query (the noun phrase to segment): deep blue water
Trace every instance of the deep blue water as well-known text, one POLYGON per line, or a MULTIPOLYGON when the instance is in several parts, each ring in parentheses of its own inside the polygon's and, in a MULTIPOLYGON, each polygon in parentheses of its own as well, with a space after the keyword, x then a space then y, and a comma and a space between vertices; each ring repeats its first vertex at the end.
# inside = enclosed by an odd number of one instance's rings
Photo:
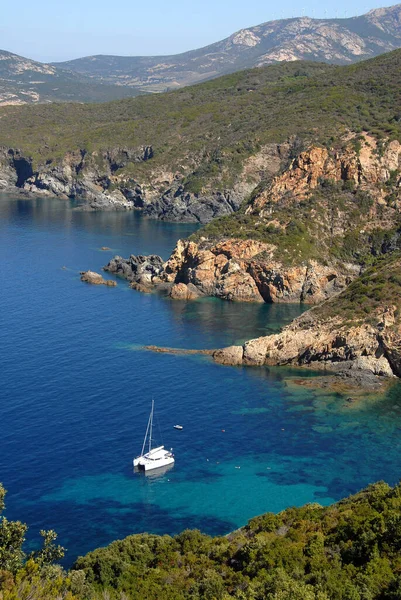
POLYGON ((53 199, 25 200, 0 197, 0 337, 1 359, 0 400, 0 479, 8 490, 6 516, 28 522, 34 544, 40 528, 56 528, 60 543, 68 548, 67 565, 79 554, 134 532, 176 533, 187 527, 197 527, 207 533, 224 534, 242 525, 254 515, 312 501, 328 504, 380 478, 395 484, 401 473, 401 395, 398 383, 384 397, 349 406, 339 394, 309 390, 295 385, 292 380, 314 376, 295 369, 233 368, 216 365, 205 357, 160 355, 141 350, 143 343, 189 348, 220 347, 276 330, 302 311, 300 306, 235 304, 209 299, 188 303, 134 292, 120 279, 116 288, 81 284, 78 271, 90 268, 99 271, 113 254, 159 253, 166 259, 178 238, 190 235, 195 226, 168 224, 144 219, 136 213, 79 213, 69 203, 53 199), (175 448, 175 467, 161 476, 132 474, 132 459, 141 449, 152 397, 155 401, 162 442, 175 448), (177 422, 184 426, 183 432, 172 429, 177 422), (100 251, 101 246, 111 247, 111 252, 100 251))

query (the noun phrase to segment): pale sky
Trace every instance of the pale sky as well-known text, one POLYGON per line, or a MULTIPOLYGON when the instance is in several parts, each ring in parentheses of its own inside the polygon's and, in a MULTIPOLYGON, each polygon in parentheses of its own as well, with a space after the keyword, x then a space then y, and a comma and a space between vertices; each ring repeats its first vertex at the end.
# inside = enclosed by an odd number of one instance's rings
POLYGON ((343 18, 363 14, 371 9, 391 5, 374 0, 336 1, 306 0, 301 3, 291 0, 283 0, 279 3, 260 0, 173 0, 168 1, 120 0, 116 2, 109 0, 29 0, 20 0, 16 2, 4 2, 2 6, 2 17, 0 27, 0 48, 41 62, 60 61, 96 54, 133 55, 150 55, 173 54, 201 47, 220 40, 240 29, 259 24, 270 20, 304 15, 319 18, 343 18))

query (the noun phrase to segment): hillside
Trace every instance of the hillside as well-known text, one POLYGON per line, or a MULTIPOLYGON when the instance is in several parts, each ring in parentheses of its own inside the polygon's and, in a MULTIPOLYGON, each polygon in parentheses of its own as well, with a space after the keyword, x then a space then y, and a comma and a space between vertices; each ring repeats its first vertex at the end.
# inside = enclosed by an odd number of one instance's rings
POLYGON ((175 600, 195 599, 204 600, 252 599, 266 600, 398 600, 401 593, 401 580, 399 570, 401 489, 380 482, 327 508, 315 503, 298 508, 292 507, 278 514, 268 513, 250 520, 247 526, 227 536, 212 538, 195 530, 187 530, 174 537, 145 534, 133 535, 79 558, 68 574, 52 562, 61 556, 63 549, 54 545, 55 532, 47 532, 47 545, 27 560, 20 548, 26 527, 18 522, 2 521, 2 532, 10 537, 0 536, 0 599, 7 600, 19 598, 81 600, 120 599, 175 600))
POLYGON ((362 16, 345 19, 314 19, 302 17, 273 21, 238 31, 226 39, 203 48, 172 56, 149 56, 127 57, 97 55, 55 64, 60 67, 91 77, 95 80, 137 87, 145 91, 159 92, 192 84, 243 69, 268 65, 283 61, 305 60, 322 61, 337 64, 346 64, 366 59, 401 47, 401 4, 390 7, 373 10, 362 16))
POLYGON ((255 196, 259 184, 264 185, 304 149, 314 144, 324 145, 334 152, 343 147, 351 134, 356 137, 364 130, 377 139, 400 138, 401 50, 386 55, 347 67, 337 67, 313 63, 290 63, 237 73, 186 89, 160 95, 146 96, 100 105, 44 105, 3 108, 0 112, 1 123, 0 144, 4 149, 1 178, 8 185, 17 181, 19 186, 37 193, 61 194, 86 201, 92 208, 121 206, 141 208, 149 216, 167 219, 206 222, 215 217, 237 211, 244 199, 255 196))
POLYGON ((69 71, 47 64, 39 63, 11 53, 0 50, 0 106, 50 102, 104 102, 136 95, 140 92, 134 88, 128 89, 111 84, 103 84, 80 74, 69 71))

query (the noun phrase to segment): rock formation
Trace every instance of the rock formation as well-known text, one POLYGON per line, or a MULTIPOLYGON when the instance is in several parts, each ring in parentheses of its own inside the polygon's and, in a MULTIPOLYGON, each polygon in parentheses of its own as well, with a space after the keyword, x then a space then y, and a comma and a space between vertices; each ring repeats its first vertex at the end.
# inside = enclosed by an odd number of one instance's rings
POLYGON ((106 280, 99 274, 95 272, 88 270, 90 271, 85 271, 81 272, 81 281, 92 284, 97 285, 105 285, 110 287, 114 287, 118 284, 113 280, 106 280))
POLYGON ((312 260, 308 264, 295 267, 289 267, 272 258, 275 247, 268 244, 251 240, 242 241, 233 239, 212 245, 199 244, 186 240, 179 240, 170 258, 164 264, 160 257, 150 256, 131 256, 128 260, 116 256, 104 269, 123 276, 138 289, 137 284, 170 293, 173 298, 193 299, 200 296, 214 296, 225 300, 247 302, 302 302, 312 304, 319 303, 344 289, 360 273, 360 267, 353 265, 323 266, 312 260))
POLYGON ((125 167, 149 161, 153 158, 153 146, 142 146, 135 148, 114 148, 107 150, 90 152, 83 150, 66 153, 60 160, 34 166, 31 158, 27 157, 18 149, 0 148, 0 186, 9 191, 17 188, 36 195, 56 196, 78 200, 80 210, 141 210, 146 216, 170 221, 206 223, 217 217, 228 215, 238 210, 244 200, 261 180, 278 172, 290 149, 290 143, 265 145, 254 155, 244 160, 241 171, 230 188, 222 191, 211 188, 195 193, 185 189, 184 174, 158 168, 150 171, 145 182, 122 173, 125 167))
POLYGON ((309 310, 283 329, 281 333, 254 339, 247 342, 242 346, 232 346, 214 352, 214 359, 221 364, 240 365, 294 365, 328 369, 333 371, 346 370, 368 371, 376 375, 401 377, 401 321, 400 317, 401 297, 401 257, 397 254, 367 270, 360 281, 356 281, 337 297, 309 310))
MULTIPOLYGON (((295 158, 284 172, 273 178, 271 184, 260 194, 256 196, 246 212, 263 217, 270 216, 273 205, 287 196, 299 202, 310 196, 313 192, 323 181, 340 182, 348 182, 361 190, 368 191, 378 204, 385 205, 389 190, 382 185, 390 180, 392 173, 399 172, 401 165, 401 144, 395 140, 389 142, 380 147, 376 139, 371 136, 365 134, 351 140, 342 150, 334 150, 330 152, 327 148, 313 146, 302 152, 295 158)), ((401 195, 397 195, 394 207, 399 211, 401 203, 401 195)), ((398 173, 398 185, 401 180, 401 173, 398 173)))
POLYGON ((104 268, 104 270, 113 273, 126 279, 130 282, 132 286, 141 291, 150 291, 156 280, 159 281, 159 277, 163 269, 163 261, 160 256, 155 255, 145 256, 140 255, 138 256, 131 255, 128 260, 118 256, 114 257, 104 268))

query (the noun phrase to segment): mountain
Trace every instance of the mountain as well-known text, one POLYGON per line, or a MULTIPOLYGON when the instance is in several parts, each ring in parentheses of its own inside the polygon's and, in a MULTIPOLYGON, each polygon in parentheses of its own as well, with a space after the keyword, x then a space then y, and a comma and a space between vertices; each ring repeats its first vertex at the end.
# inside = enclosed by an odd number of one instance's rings
POLYGON ((86 76, 59 68, 48 64, 44 64, 4 51, 0 50, 0 105, 16 105, 43 102, 102 102, 125 97, 130 97, 139 93, 134 87, 128 88, 94 81, 86 76))
POLYGON ((98 55, 55 64, 59 67, 88 76, 97 81, 137 87, 145 91, 158 92, 192 84, 243 69, 263 66, 283 61, 307 60, 344 64, 363 60, 401 47, 401 4, 390 7, 373 10, 362 16, 344 19, 314 19, 303 17, 273 21, 238 31, 226 39, 197 50, 171 56, 149 56, 129 57, 98 55))

